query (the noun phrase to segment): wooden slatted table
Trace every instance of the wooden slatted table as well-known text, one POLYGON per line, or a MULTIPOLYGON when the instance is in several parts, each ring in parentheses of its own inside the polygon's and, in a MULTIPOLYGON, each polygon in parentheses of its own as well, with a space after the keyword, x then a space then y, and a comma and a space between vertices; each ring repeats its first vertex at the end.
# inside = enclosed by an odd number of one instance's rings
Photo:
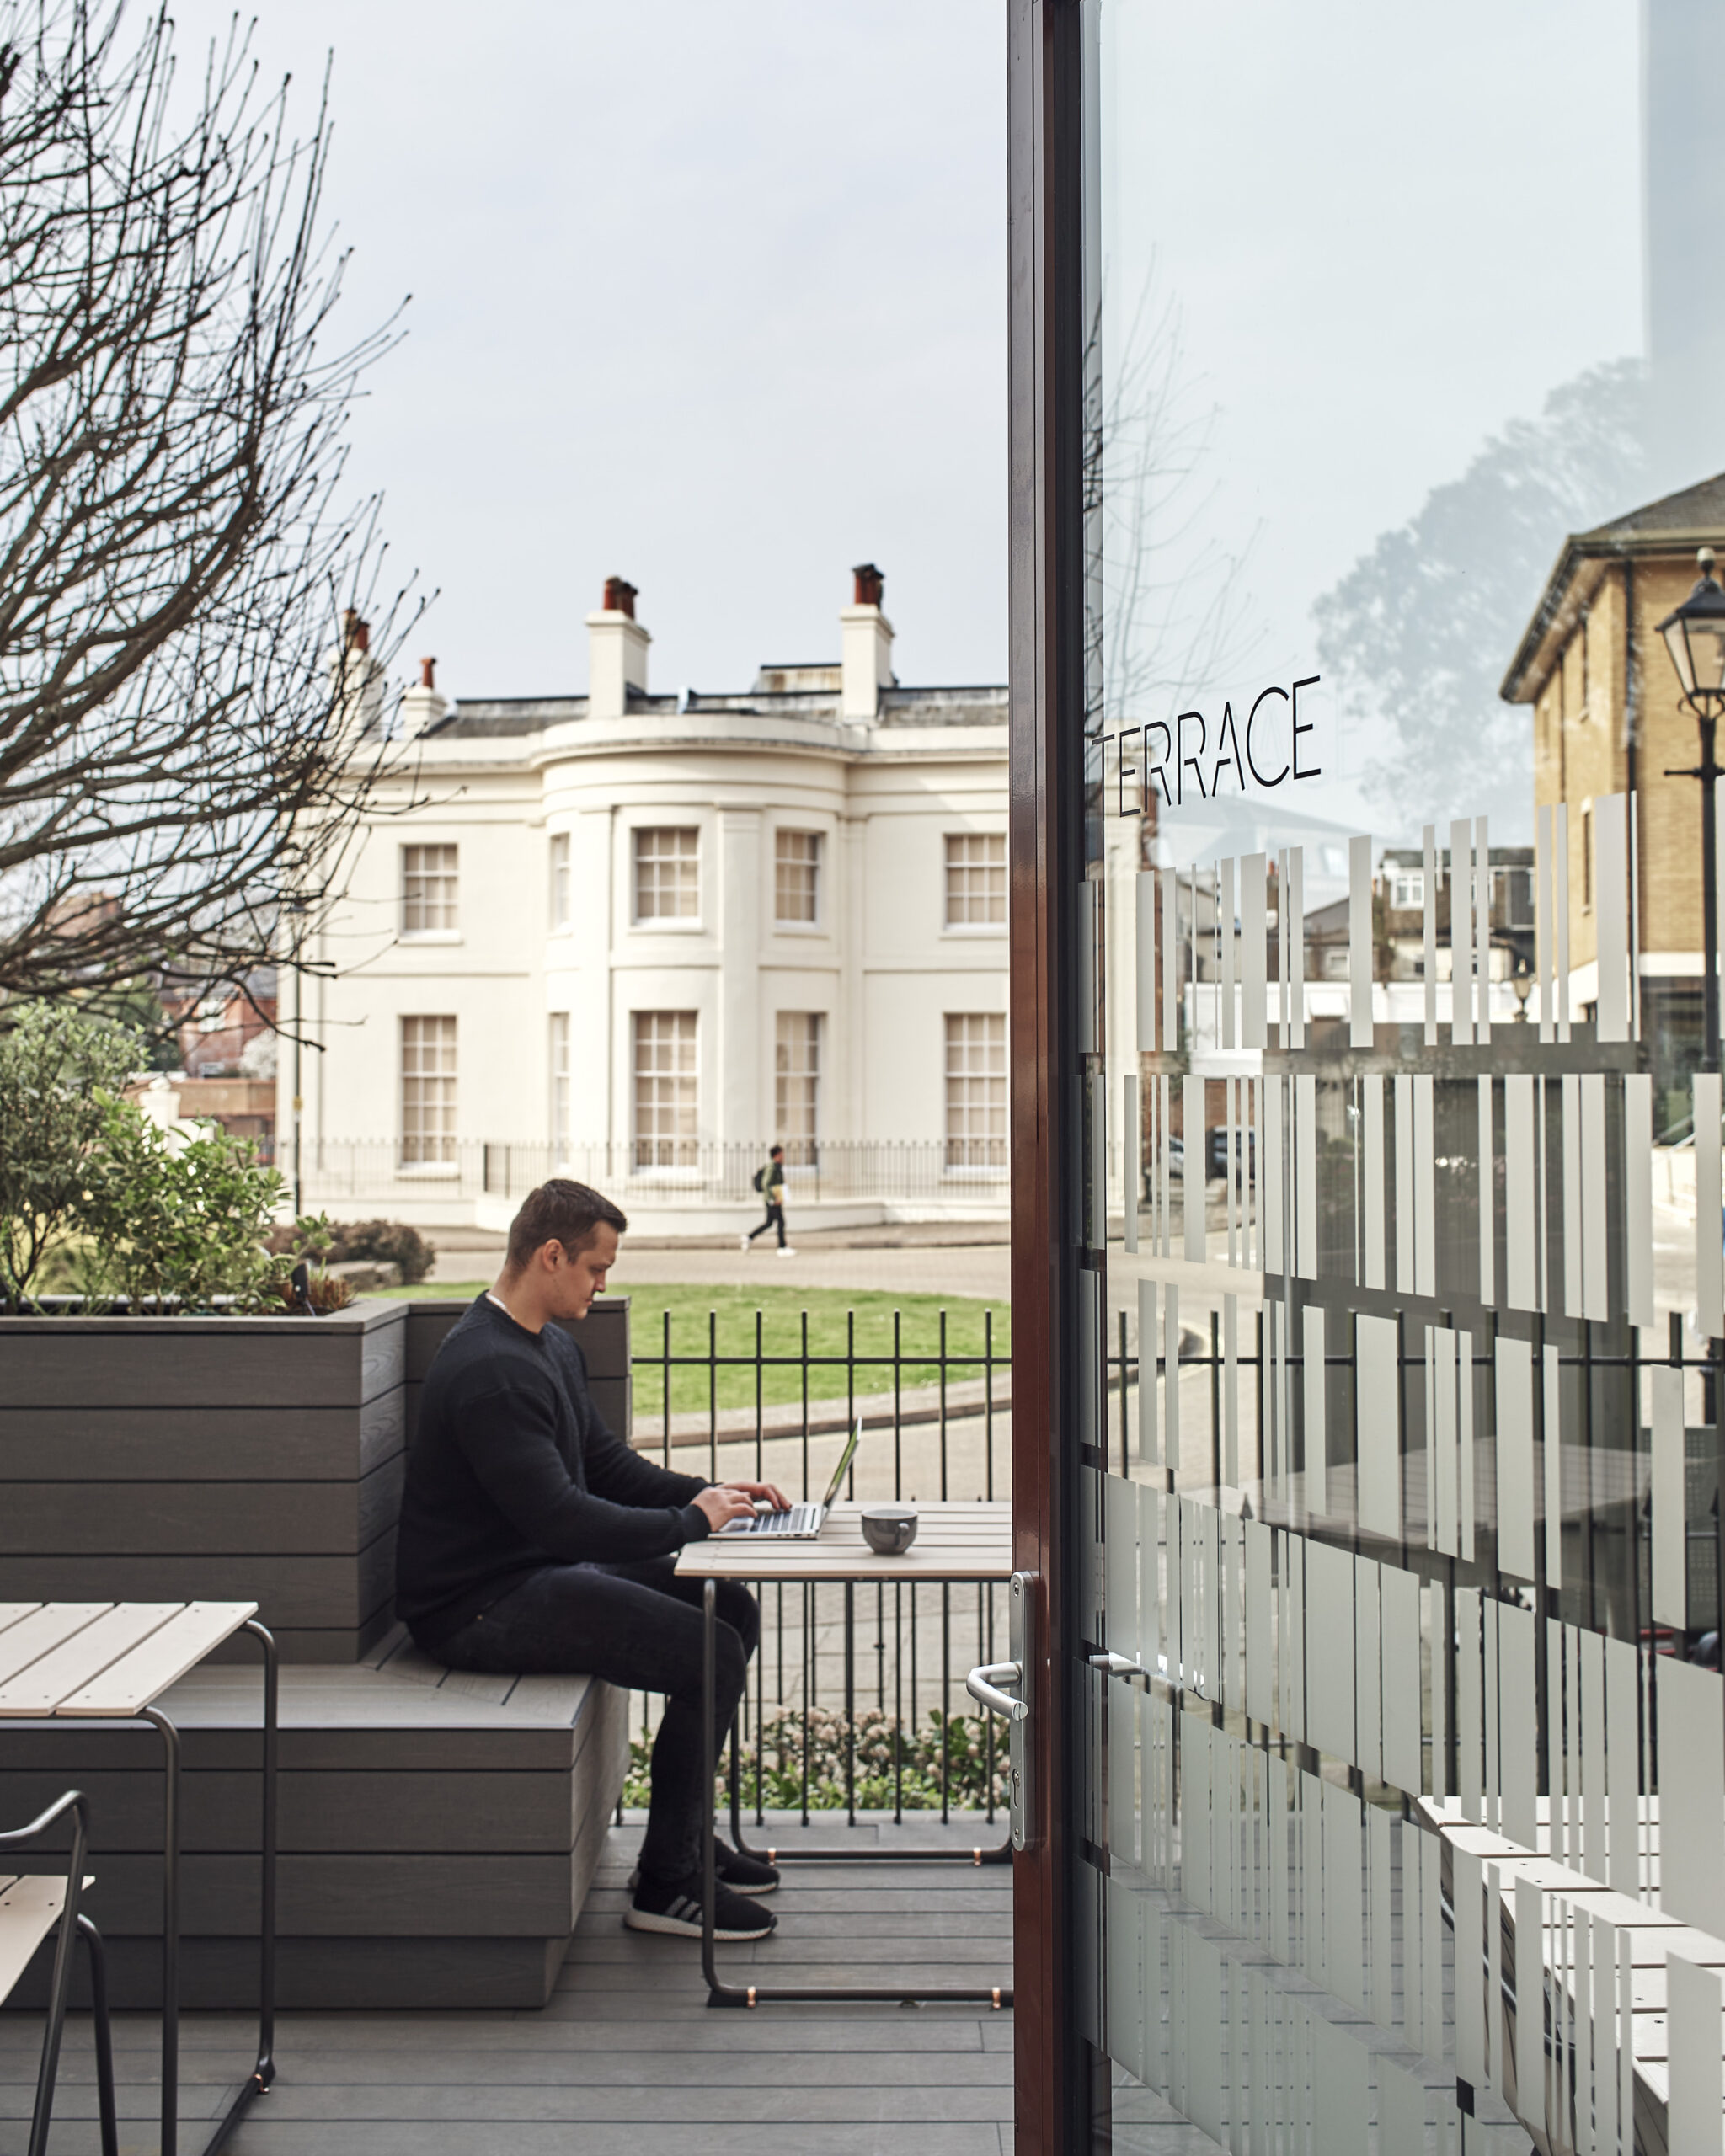
MULTIPOLYGON (((709 1749, 715 1756, 716 1582, 729 1578, 751 1583, 903 1585, 1005 1584, 1012 1573, 1012 1507, 1007 1501, 917 1502, 918 1536, 908 1551, 895 1556, 878 1556, 862 1538, 860 1502, 836 1502, 814 1540, 721 1534, 686 1545, 677 1561, 678 1576, 705 1581, 703 1710, 709 1749)), ((899 2001, 909 1994, 892 1988, 734 1987, 722 1983, 716 1970, 714 1928, 715 1876, 714 1837, 709 1814, 706 1851, 702 1964, 711 2007, 752 2007, 768 2001, 899 2001)), ((829 1849, 795 1851, 798 1858, 830 1861, 905 1861, 909 1855, 953 1861, 946 1852, 829 1849)), ((915 1999, 1011 2005, 1012 1990, 1002 1988, 916 1989, 915 1999)), ((733 1742, 730 1790, 732 1833, 738 1849, 748 1849, 742 1833, 736 1749, 733 1742)), ((1010 1861, 1010 1841, 993 1849, 971 1851, 972 1863, 1010 1861)), ((779 1862, 791 1852, 770 1853, 779 1862)))
POLYGON ((255 1602, 0 1604, 0 1721, 51 1717, 142 1722, 154 1726, 163 1745, 166 1780, 163 1870, 162 2156, 176 2156, 178 2144, 180 1752, 179 1732, 156 1701, 228 1638, 243 1630, 259 1641, 264 1657, 263 1861, 259 2044, 254 2068, 206 2147, 210 2156, 227 2141, 247 2105, 273 2081, 278 1742, 278 1665, 275 1640, 257 1619, 255 1602))

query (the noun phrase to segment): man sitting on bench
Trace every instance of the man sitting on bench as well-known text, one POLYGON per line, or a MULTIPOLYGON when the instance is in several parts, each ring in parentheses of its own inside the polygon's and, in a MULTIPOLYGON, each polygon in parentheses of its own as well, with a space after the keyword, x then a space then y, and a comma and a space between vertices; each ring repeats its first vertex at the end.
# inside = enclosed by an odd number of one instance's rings
MULTIPOLYGON (((702 1586, 675 1577, 676 1552, 766 1503, 782 1510, 787 1501, 771 1484, 713 1485, 655 1465, 608 1431, 591 1401, 582 1353, 559 1321, 584 1320, 614 1262, 627 1219, 611 1202, 581 1184, 556 1178, 530 1193, 511 1225, 504 1270, 444 1338, 423 1383, 417 1438, 409 1456, 397 1556, 397 1612, 421 1649, 452 1667, 490 1673, 590 1673, 620 1687, 660 1691, 667 1698, 652 1757, 650 1807, 632 1904, 623 1921, 635 1929, 698 1938, 702 1929, 703 1836, 711 1826, 715 1762, 703 1742, 702 1586)), ((740 1582, 718 1582, 715 1728, 722 1742, 740 1699, 760 1629, 756 1599, 740 1582)), ((721 1940, 757 1940, 772 1932, 777 1920, 751 1901, 778 1884, 774 1867, 718 1844, 717 1934, 721 1940)))

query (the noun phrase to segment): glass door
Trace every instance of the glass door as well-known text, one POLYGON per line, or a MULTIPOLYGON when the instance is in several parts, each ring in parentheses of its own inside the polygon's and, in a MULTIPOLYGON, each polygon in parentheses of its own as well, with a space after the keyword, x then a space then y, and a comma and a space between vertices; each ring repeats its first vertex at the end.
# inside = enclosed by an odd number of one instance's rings
POLYGON ((1022 1090, 1040 1087, 1052 1261, 1020 1257, 1018 1337, 1039 1277, 1047 1315, 1044 1480, 1023 1495, 1049 1593, 1047 1921, 1070 1951, 1061 2125, 1022 2114, 1020 2148, 1176 2148, 1379 2153, 1685 2146, 1685 2121, 1719 2136, 1725 1881, 1725 1704, 1719 1673, 1721 1148, 1713 728, 1725 696, 1725 292, 1711 248, 1725 10, 1685 0, 1385 10, 1342 0, 1092 0, 1015 13, 1015 286, 1017 792, 1043 819, 1040 872, 1015 841, 1014 905, 1035 903, 1048 955, 1039 988, 1017 921, 1015 1042, 1015 1144, 1030 1144, 1022 1090))

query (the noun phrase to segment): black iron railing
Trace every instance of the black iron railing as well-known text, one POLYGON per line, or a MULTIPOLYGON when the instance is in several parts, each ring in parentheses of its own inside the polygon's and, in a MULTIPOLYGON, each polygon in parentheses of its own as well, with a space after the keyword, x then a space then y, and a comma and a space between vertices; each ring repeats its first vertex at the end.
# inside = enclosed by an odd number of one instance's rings
MULTIPOLYGON (((907 1343, 900 1312, 893 1312, 889 1343, 859 1346, 857 1313, 847 1313, 842 1348, 829 1353, 811 1346, 809 1313, 803 1311, 793 1349, 768 1348, 765 1313, 754 1312, 753 1338, 743 1349, 720 1347, 720 1316, 712 1311, 693 1340, 665 1312, 657 1341, 639 1340, 631 1356, 638 1392, 650 1374, 660 1412, 634 1414, 633 1443, 671 1465, 710 1476, 776 1481, 792 1495, 821 1496, 850 1430, 860 1421, 863 1436, 841 1496, 985 1501, 1009 1496, 1010 1354, 998 1345, 995 1311, 982 1311, 980 1345, 954 1347, 949 1313, 937 1313, 934 1341, 907 1343), (728 1373, 751 1379, 752 1402, 721 1406, 728 1373), (678 1413, 674 1402, 692 1391, 702 1404, 678 1413)), ((992 1719, 960 1713, 967 1669, 993 1655, 1005 1627, 1004 1587, 769 1583, 761 1588, 762 1637, 741 1720, 744 1793, 760 1822, 767 1809, 870 1811, 984 1810, 991 1820, 1002 1796, 992 1719)), ((659 1699, 644 1694, 631 1705, 637 1743, 629 1794, 639 1796, 659 1699)))

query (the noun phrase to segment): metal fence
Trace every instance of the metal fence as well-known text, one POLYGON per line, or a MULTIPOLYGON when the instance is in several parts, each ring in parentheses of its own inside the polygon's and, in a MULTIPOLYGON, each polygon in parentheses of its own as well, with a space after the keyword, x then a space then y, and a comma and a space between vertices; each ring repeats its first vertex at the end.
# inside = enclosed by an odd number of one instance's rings
MULTIPOLYGON (((854 1311, 839 1348, 812 1348, 806 1312, 793 1348, 769 1348, 762 1312, 745 1347, 721 1347, 719 1318, 711 1312, 694 1339, 665 1312, 656 1339, 637 1338, 631 1354, 637 1385, 651 1375, 663 1411, 635 1419, 635 1444, 690 1472, 776 1481, 804 1497, 821 1494, 848 1429, 860 1418, 864 1434, 845 1495, 983 1499, 1010 1497, 1011 1359, 985 1311, 980 1347, 953 1347, 951 1313, 941 1311, 933 1341, 909 1340, 897 1312, 885 1342, 860 1345, 854 1311), (742 1371, 753 1403, 721 1407, 724 1374, 742 1371), (705 1404, 675 1413, 674 1393, 692 1382, 705 1404)), ((996 1808, 1001 1798, 992 1722, 964 1715, 964 1674, 1005 1636, 1003 1589, 770 1584, 761 1590, 762 1636, 740 1721, 745 1796, 760 1821, 768 1808, 869 1810, 996 1808)), ((1638 1393, 1642 1371, 1675 1366, 1705 1384, 1704 1421, 1712 1424, 1717 1364, 1689 1351, 1674 1321, 1664 1356, 1645 1353, 1654 1336, 1632 1335, 1622 1354, 1559 1347, 1555 1363, 1577 1391, 1579 1478, 1588 1493, 1564 1533, 1615 1536, 1621 1555, 1587 1570, 1593 1582, 1617 1573, 1643 1640, 1662 1644, 1651 1614, 1650 1465, 1647 1432, 1617 1412, 1638 1393), (1599 1505, 1596 1484, 1622 1485, 1616 1502, 1599 1505)), ((1185 1422, 1182 1487, 1223 1486, 1229 1466, 1257 1515, 1306 1530, 1293 1422, 1276 1432, 1265 1412, 1265 1380, 1302 1390, 1303 1357, 1279 1349, 1267 1364, 1261 1315, 1231 1353, 1211 1314, 1206 1331, 1185 1329, 1177 1356, 1185 1422), (1234 1371, 1243 1378, 1231 1443, 1226 1405, 1234 1371)), ((1714 1429, 1690 1428, 1686 1438, 1688 1612, 1694 1637, 1719 1626, 1714 1429)), ((1121 1311, 1097 1343, 1119 1473, 1140 1474, 1136 1329, 1121 1311)), ((1401 1355, 1409 1435, 1421 1443, 1426 1366, 1422 1343, 1410 1336, 1401 1355)), ((640 1694, 631 1712, 638 1738, 637 1786, 660 1703, 640 1694)), ((1349 1385, 1355 1359, 1346 1349, 1325 1355, 1332 1384, 1349 1385)))
MULTIPOLYGON (((872 1340, 849 1312, 841 1348, 811 1348, 809 1314, 803 1313, 794 1348, 769 1350, 763 1314, 757 1310, 746 1347, 723 1349, 716 1313, 692 1340, 665 1312, 657 1340, 638 1340, 631 1353, 638 1390, 650 1378, 668 1412, 634 1419, 634 1444, 669 1465, 716 1479, 770 1480, 803 1497, 823 1494, 850 1429, 860 1420, 864 1433, 842 1495, 983 1500, 1010 1495, 1010 1354, 997 1345, 994 1312, 984 1310, 977 1346, 954 1347, 952 1313, 939 1311, 932 1339, 907 1338, 900 1313, 894 1312, 887 1338, 872 1340), (740 1371, 752 1382, 753 1406, 721 1407, 725 1374, 740 1371), (668 1411, 677 1390, 705 1393, 705 1405, 680 1414, 668 1411)), ((982 1810, 991 1820, 1002 1796, 992 1718, 965 1714, 964 1675, 1006 1636, 1005 1587, 773 1583, 758 1588, 763 1630, 740 1719, 744 1796, 761 1822, 768 1809, 859 1811, 982 1810)), ((661 1702, 644 1693, 632 1700, 636 1795, 661 1702)))
MULTIPOLYGON (((636 1140, 562 1145, 546 1140, 440 1140, 440 1158, 408 1160, 398 1140, 307 1136, 301 1143, 302 1204, 318 1209, 438 1196, 466 1202, 482 1196, 518 1198, 553 1175, 570 1176, 634 1203, 713 1205, 756 1203, 753 1179, 775 1141, 636 1140)), ((801 1140, 787 1171, 788 1195, 793 1199, 1004 1203, 1008 1174, 1002 1145, 996 1158, 974 1140, 801 1140)))
MULTIPOLYGON (((1690 1657, 1717 1668, 1725 1636, 1725 1596, 1721 1595, 1722 1484, 1716 1390, 1724 1373, 1717 1342, 1691 1351, 1680 1314, 1669 1312, 1664 1353, 1657 1352, 1658 1328, 1617 1327, 1616 1348, 1596 1343, 1604 1326, 1535 1320, 1537 1364, 1550 1366, 1573 1397, 1557 1478, 1562 1536, 1576 1546, 1562 1565, 1569 1599, 1553 1598, 1569 1620, 1605 1629, 1615 1604, 1623 1630, 1666 1652, 1672 1635, 1652 1616, 1652 1446, 1642 1374, 1672 1369, 1698 1383, 1701 1421, 1685 1428, 1681 1470, 1685 1532, 1685 1599, 1690 1657)), ((1328 1523, 1306 1508, 1305 1354, 1284 1343, 1266 1358, 1264 1314, 1257 1312, 1237 1353, 1224 1346, 1220 1313, 1205 1313, 1206 1331, 1183 1326, 1177 1354, 1183 1434, 1178 1459, 1167 1460, 1183 1491, 1237 1493, 1251 1515, 1324 1540, 1328 1523)), ((1137 1400, 1140 1361, 1128 1313, 1115 1312, 1097 1357, 1109 1406, 1108 1466, 1129 1479, 1146 1473, 1137 1400)), ((1403 1462, 1429 1444, 1430 1366, 1418 1330, 1398 1320, 1403 1462)), ((1326 1388, 1337 1393, 1344 1423, 1353 1417, 1356 1356, 1346 1347, 1324 1354, 1326 1388)), ((1471 1364, 1482 1434, 1495 1428, 1488 1406, 1493 1362, 1482 1348, 1471 1364)), ((1495 1566, 1495 1486, 1478 1498, 1487 1569, 1495 1566)), ((1407 1533, 1425 1536, 1410 1490, 1407 1533)), ((1508 1599, 1522 1592, 1497 1572, 1494 1593, 1508 1599)), ((1152 1366, 1157 1380, 1167 1380, 1167 1357, 1158 1353, 1152 1366)), ((1332 1538, 1358 1547, 1359 1537, 1344 1533, 1332 1538)), ((1404 1542, 1403 1563, 1418 1562, 1404 1542)))

